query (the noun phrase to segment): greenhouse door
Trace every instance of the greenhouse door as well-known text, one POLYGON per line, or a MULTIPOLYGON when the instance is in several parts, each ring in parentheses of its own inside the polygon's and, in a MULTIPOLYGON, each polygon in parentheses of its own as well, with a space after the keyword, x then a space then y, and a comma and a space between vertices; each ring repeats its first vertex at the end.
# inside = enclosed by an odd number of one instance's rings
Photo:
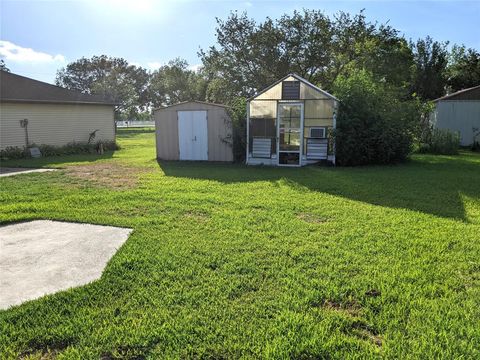
POLYGON ((303 147, 303 103, 278 103, 277 120, 277 157, 279 166, 301 166, 301 150, 303 147))

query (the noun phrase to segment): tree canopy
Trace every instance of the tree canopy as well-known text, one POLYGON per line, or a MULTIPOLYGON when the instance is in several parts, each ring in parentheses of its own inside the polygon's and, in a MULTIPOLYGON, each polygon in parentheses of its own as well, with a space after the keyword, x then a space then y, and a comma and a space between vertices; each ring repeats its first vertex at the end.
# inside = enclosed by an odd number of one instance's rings
POLYGON ((128 118, 133 117, 143 110, 149 105, 148 90, 149 74, 144 68, 129 64, 127 60, 120 58, 109 57, 104 55, 89 58, 81 58, 69 64, 57 72, 56 80, 56 84, 70 89, 74 89, 89 94, 98 94, 110 97, 119 102, 117 109, 117 117, 124 117, 128 118))
MULTIPOLYGON (((401 86, 408 84, 413 63, 413 58, 407 41, 399 36, 398 31, 385 24, 380 25, 368 22, 363 11, 353 16, 343 11, 330 18, 319 10, 305 10, 301 12, 294 11, 292 15, 285 14, 278 20, 267 19, 261 23, 257 23, 245 13, 232 12, 226 21, 217 19, 216 35, 218 44, 199 52, 205 72, 210 78, 223 78, 236 96, 251 96, 254 92, 267 86, 287 73, 294 72, 327 90, 331 90, 333 84, 337 77, 359 67, 367 69, 379 79, 390 81, 401 86)), ((217 80, 213 86, 222 89, 217 80)), ((206 93, 214 94, 210 86, 206 93)))
POLYGON ((463 45, 455 45, 450 53, 449 60, 449 65, 447 69, 447 83, 450 91, 457 91, 463 89, 480 85, 480 54, 476 49, 467 48, 463 45))
POLYGON ((432 100, 440 97, 444 94, 447 81, 446 71, 448 62, 448 54, 447 47, 448 43, 437 42, 428 36, 424 39, 420 39, 415 43, 411 42, 410 46, 412 50, 414 58, 414 72, 411 87, 413 92, 417 94, 422 100, 432 100))
POLYGON ((3 59, 0 59, 0 70, 8 72, 10 72, 9 68, 6 65, 3 59))
POLYGON ((184 60, 177 58, 162 66, 151 74, 149 89, 149 96, 154 107, 164 106, 184 101, 193 100, 205 100, 206 94, 207 83, 204 77, 199 73, 190 69, 188 63, 184 60))

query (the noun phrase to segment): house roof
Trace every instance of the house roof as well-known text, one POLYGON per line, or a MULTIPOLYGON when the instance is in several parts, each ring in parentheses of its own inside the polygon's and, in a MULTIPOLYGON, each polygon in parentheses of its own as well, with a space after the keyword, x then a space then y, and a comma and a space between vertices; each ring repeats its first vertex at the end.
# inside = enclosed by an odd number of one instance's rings
POLYGON ((247 99, 249 101, 257 97, 262 94, 289 77, 293 77, 299 81, 303 83, 317 91, 322 93, 328 97, 333 99, 337 101, 339 101, 339 99, 322 89, 314 85, 310 82, 302 77, 294 73, 291 73, 278 80, 266 88, 257 93, 253 96, 247 99))
POLYGON ((91 95, 53 85, 26 77, 4 71, 0 71, 0 101, 5 102, 51 103, 66 104, 88 104, 115 105, 116 103, 111 99, 106 98, 100 95, 91 95))
POLYGON ((444 100, 480 100, 480 85, 477 86, 461 90, 456 92, 439 98, 432 101, 436 102, 444 100))
POLYGON ((190 103, 196 103, 204 105, 208 105, 220 107, 224 108, 228 108, 228 106, 221 104, 209 102, 194 100, 192 101, 187 101, 181 102, 166 106, 157 108, 154 109, 154 111, 166 109, 173 107, 190 103))

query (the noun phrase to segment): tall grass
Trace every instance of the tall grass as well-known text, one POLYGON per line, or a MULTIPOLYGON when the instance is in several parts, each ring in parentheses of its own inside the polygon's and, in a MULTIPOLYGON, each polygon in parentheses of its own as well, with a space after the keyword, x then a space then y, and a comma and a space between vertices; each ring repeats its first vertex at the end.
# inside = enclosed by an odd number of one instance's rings
POLYGON ((428 142, 422 145, 419 150, 420 153, 426 153, 444 155, 457 155, 459 150, 460 142, 460 136, 457 132, 453 132, 447 129, 442 129, 434 128, 431 132, 428 142))

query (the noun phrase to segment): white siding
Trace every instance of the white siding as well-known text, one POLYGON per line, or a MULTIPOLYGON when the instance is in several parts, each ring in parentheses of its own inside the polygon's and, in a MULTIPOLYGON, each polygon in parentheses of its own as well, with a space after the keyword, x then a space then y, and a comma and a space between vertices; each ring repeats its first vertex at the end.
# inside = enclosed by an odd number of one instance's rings
POLYGON ((461 137, 461 145, 466 146, 471 145, 473 140, 473 128, 480 130, 480 101, 472 100, 446 100, 437 102, 435 112, 432 118, 434 122, 434 126, 441 129, 448 129, 452 131, 459 132, 461 137))
POLYGON ((0 103, 0 148, 11 146, 23 147, 25 143, 25 134, 24 129, 20 127, 19 120, 28 119, 28 126, 29 142, 39 145, 44 144, 60 146, 73 141, 78 142, 87 141, 90 133, 97 129, 95 141, 102 140, 115 140, 114 115, 113 105, 57 104, 10 103, 9 103, 0 103))

